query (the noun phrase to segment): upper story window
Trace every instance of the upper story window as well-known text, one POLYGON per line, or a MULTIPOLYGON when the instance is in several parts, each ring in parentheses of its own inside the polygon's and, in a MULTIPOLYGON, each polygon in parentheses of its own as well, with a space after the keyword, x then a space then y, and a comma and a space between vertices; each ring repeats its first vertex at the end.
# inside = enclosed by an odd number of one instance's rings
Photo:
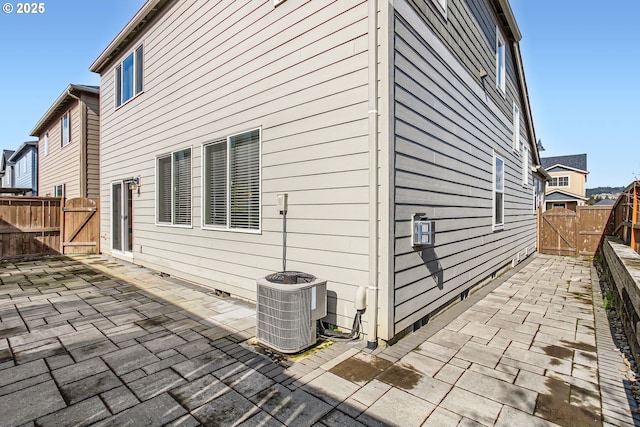
POLYGON ((513 106, 513 128, 512 143, 512 147, 514 151, 519 151, 520 147, 520 111, 518 107, 514 101, 513 106))
POLYGON ((45 132, 43 146, 44 144, 43 150, 44 156, 47 156, 49 151, 49 140, 48 133, 46 133, 45 132))
POLYGON ((496 85, 499 90, 504 94, 506 91, 506 67, 505 63, 506 59, 506 47, 505 42, 499 30, 496 26, 496 85))
POLYGON ((493 223, 494 229, 501 229, 504 225, 504 160, 494 154, 494 189, 493 223))
POLYGON ((20 178, 23 174, 25 170, 26 166, 26 157, 24 157, 19 160, 18 159, 16 170, 16 178, 20 178))
POLYGON ((555 187, 568 187, 569 185, 569 176, 561 176, 557 177, 553 177, 551 181, 550 186, 555 187))
POLYGON ((143 91, 143 46, 141 45, 132 52, 115 68, 115 105, 117 107, 125 103, 143 91))
POLYGON ((71 140, 71 111, 69 110, 62 116, 61 121, 61 146, 63 147, 69 144, 71 140))

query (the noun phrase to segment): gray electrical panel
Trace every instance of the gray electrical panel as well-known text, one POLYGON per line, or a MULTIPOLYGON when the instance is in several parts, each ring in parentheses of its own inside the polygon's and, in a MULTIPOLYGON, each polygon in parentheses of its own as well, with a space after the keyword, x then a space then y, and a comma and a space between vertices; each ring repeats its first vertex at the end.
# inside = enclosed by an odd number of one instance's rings
POLYGON ((429 220, 423 213, 418 213, 413 215, 411 223, 412 231, 412 246, 416 247, 433 246, 434 242, 434 233, 435 223, 433 220, 429 220))

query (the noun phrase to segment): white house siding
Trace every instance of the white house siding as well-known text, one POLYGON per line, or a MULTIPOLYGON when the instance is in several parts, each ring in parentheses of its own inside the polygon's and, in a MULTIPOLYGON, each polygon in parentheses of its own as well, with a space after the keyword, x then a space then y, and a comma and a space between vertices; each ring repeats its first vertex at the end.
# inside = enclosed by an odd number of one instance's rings
MULTIPOLYGON (((481 88, 477 76, 469 72, 460 56, 466 56, 463 51, 449 48, 428 26, 423 16, 405 1, 398 1, 396 5, 395 34, 395 165, 394 186, 395 190, 394 333, 398 333, 442 306, 508 263, 518 254, 534 249, 536 240, 536 217, 533 212, 532 179, 528 171, 527 187, 522 186, 522 166, 520 154, 512 150, 512 116, 481 88), (493 151, 505 161, 505 197, 504 230, 492 231, 493 151), (422 251, 413 251, 410 239, 410 219, 413 213, 424 213, 435 222, 435 247, 422 251)), ((463 26, 477 41, 476 50, 495 60, 495 33, 486 37, 472 21, 463 26)), ((508 71, 506 105, 512 105, 515 85, 512 71, 508 71)), ((488 60, 476 65, 485 67, 490 75, 496 71, 488 60)), ((521 139, 526 145, 525 126, 521 123, 521 139)), ((449 19, 454 20, 450 10, 449 19)))
POLYGON ((54 186, 65 184, 65 194, 67 198, 80 197, 80 165, 81 123, 80 104, 77 100, 69 107, 71 111, 71 141, 65 146, 61 147, 61 116, 51 122, 47 129, 39 137, 39 194, 43 196, 54 195, 54 186), (44 136, 48 131, 48 154, 45 156, 44 141, 44 136))
POLYGON ((276 193, 289 192, 289 210, 287 218, 287 269, 304 271, 328 279, 330 321, 350 327, 354 313, 353 302, 356 286, 368 283, 367 8, 366 1, 286 1, 274 9, 272 0, 233 2, 176 2, 166 10, 124 50, 118 62, 143 42, 144 46, 144 92, 115 110, 114 105, 114 61, 101 72, 101 226, 104 251, 110 252, 111 182, 140 175, 140 194, 133 199, 133 262, 254 300, 257 277, 282 269, 282 218, 276 210, 276 193), (251 234, 201 229, 201 144, 260 126, 262 134, 261 232, 251 234), (192 153, 192 228, 162 227, 155 224, 155 156, 191 147, 192 153))

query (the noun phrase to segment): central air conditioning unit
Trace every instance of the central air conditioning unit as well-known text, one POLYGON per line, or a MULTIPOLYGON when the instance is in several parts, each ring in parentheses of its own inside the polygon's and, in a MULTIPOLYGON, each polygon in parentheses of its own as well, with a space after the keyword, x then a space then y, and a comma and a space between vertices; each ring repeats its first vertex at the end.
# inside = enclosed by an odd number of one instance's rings
POLYGON ((326 316, 327 299, 326 280, 321 280, 309 274, 297 272, 279 272, 257 280, 257 324, 256 337, 258 342, 282 353, 296 353, 316 343, 317 339, 316 330, 316 321, 326 316))

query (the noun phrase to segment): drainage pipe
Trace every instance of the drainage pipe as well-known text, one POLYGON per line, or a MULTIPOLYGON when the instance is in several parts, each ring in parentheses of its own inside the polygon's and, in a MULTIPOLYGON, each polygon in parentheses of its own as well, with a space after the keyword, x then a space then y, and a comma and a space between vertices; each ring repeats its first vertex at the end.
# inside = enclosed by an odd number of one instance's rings
MULTIPOLYGON (((72 93, 72 89, 70 86, 67 90, 67 95, 72 98, 78 101, 80 120, 79 118, 81 131, 80 138, 80 163, 81 165, 79 169, 80 179, 80 197, 88 197, 87 184, 87 150, 86 117, 86 106, 81 98, 72 93)), ((71 123, 70 119, 69 126, 71 123)))
POLYGON ((378 44, 377 29, 378 25, 377 12, 377 0, 368 0, 368 128, 369 150, 369 271, 368 302, 367 347, 374 350, 377 346, 378 298, 378 257, 379 253, 378 232, 378 151, 379 146, 378 125, 378 92, 377 88, 378 82, 378 44))

